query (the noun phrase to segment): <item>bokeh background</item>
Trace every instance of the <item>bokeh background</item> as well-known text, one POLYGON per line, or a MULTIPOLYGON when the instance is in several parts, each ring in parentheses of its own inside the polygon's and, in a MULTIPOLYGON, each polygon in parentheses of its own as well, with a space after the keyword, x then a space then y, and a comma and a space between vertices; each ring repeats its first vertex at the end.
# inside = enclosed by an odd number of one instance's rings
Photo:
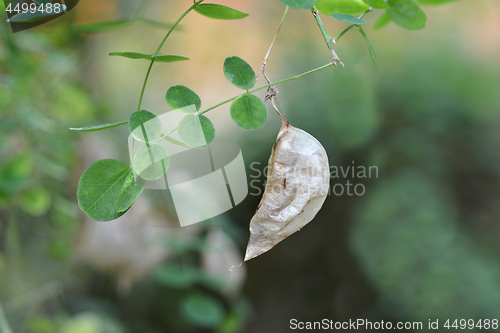
MULTIPOLYGON (((235 142, 241 146, 251 187, 249 196, 235 209, 202 223, 180 229, 168 192, 145 191, 127 214, 113 222, 92 222, 78 208, 75 191, 80 174, 93 162, 106 157, 127 161, 127 128, 119 127, 102 132, 74 133, 69 128, 126 120, 135 109, 149 62, 106 56, 111 51, 153 52, 167 31, 164 26, 139 22, 100 34, 80 33, 78 25, 140 17, 171 24, 192 3, 188 1, 84 0, 68 15, 36 28, 14 34, 3 19, 0 28, 0 332, 42 333, 209 332, 289 332, 291 319, 306 321, 364 319, 372 321, 421 321, 425 330, 429 321, 439 320, 441 330, 446 319, 500 319, 500 34, 500 4, 497 0, 459 1, 440 6, 423 6, 428 18, 426 29, 408 32, 393 24, 374 32, 372 26, 380 13, 367 14, 366 30, 378 57, 379 71, 375 72, 363 37, 353 29, 338 41, 337 50, 346 68, 331 68, 279 86, 278 99, 290 123, 314 135, 326 148, 332 167, 376 167, 377 174, 332 177, 332 185, 363 184, 364 195, 330 195, 312 223, 263 255, 227 272, 241 261, 248 237, 248 224, 259 201, 265 178, 262 173, 281 123, 268 104, 269 119, 259 131, 244 131, 231 121, 228 104, 206 114, 217 128, 216 140, 235 142)), ((168 87, 182 83, 199 94, 204 109, 241 92, 226 81, 221 70, 225 57, 236 55, 248 61, 257 72, 279 23, 285 6, 278 0, 229 1, 217 1, 251 15, 239 21, 215 21, 191 12, 164 46, 162 53, 189 56, 191 61, 155 65, 144 96, 143 108, 159 115, 169 110, 164 97, 168 87)), ((269 60, 266 73, 274 81, 326 64, 331 58, 310 12, 290 10, 269 60)), ((331 36, 345 29, 345 23, 322 17, 331 36)))

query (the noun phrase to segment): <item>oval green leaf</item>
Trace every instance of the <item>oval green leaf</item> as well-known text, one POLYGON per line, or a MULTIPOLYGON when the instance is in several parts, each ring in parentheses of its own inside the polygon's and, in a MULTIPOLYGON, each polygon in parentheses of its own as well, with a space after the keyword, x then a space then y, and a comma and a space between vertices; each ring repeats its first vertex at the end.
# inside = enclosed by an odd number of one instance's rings
POLYGON ((389 7, 388 3, 387 5, 387 0, 363 0, 364 2, 374 9, 388 9, 389 7))
POLYGON ((310 9, 316 5, 317 1, 318 0, 281 0, 281 2, 293 9, 310 9))
POLYGON ((109 159, 103 159, 95 162, 88 167, 80 178, 77 190, 77 196, 79 207, 83 211, 92 219, 98 221, 109 221, 121 217, 132 204, 142 191, 142 188, 136 185, 132 169, 126 164, 120 161, 109 159))
POLYGON ((405 29, 411 30, 415 30, 424 28, 426 23, 427 18, 425 12, 419 7, 417 3, 411 0, 389 0, 388 3, 390 7, 387 11, 387 13, 391 19, 393 21, 401 27, 405 29))
POLYGON ((321 12, 328 15, 336 13, 344 13, 353 15, 363 13, 368 9, 368 5, 361 0, 318 0, 316 7, 321 12))
POLYGON ((228 81, 237 87, 243 89, 249 90, 254 86, 256 82, 255 73, 250 65, 246 61, 236 56, 226 58, 223 67, 224 74, 228 81))
POLYGON ((225 316, 224 309, 218 300, 208 295, 203 295, 192 295, 183 300, 181 304, 181 312, 185 318, 197 326, 205 328, 214 328, 221 324, 225 316))
POLYGON ((215 4, 199 4, 194 10, 198 13, 209 18, 216 19, 230 20, 233 19, 240 19, 249 15, 239 11, 226 6, 215 4))
POLYGON ((208 145, 214 140, 215 136, 215 131, 214 127, 212 123, 206 116, 195 114, 189 114, 183 118, 179 124, 178 128, 178 132, 180 137, 189 147, 194 148, 203 147, 208 145))
POLYGON ((201 108, 201 100, 199 96, 194 92, 188 88, 181 85, 177 85, 169 88, 166 94, 166 101, 169 106, 173 109, 181 109, 186 112, 191 112, 193 113, 197 111, 201 108), (195 105, 195 108, 190 107, 188 106, 195 105))
POLYGON ((29 11, 25 13, 21 12, 17 14, 16 14, 6 21, 11 22, 20 23, 33 22, 41 19, 46 17, 60 15, 64 14, 66 10, 66 6, 62 3, 59 8, 60 10, 59 12, 55 12, 53 11, 49 13, 46 11, 38 11, 38 10, 33 13, 29 11))
POLYGON ((134 156, 132 164, 135 172, 137 174, 142 178, 146 180, 157 180, 165 174, 168 169, 170 161, 168 153, 166 149, 162 145, 158 144, 150 144, 149 147, 146 144, 139 148, 134 156))
POLYGON ((152 113, 146 110, 143 110, 132 113, 128 123, 129 131, 134 138, 139 141, 144 142, 154 142, 161 136, 162 126, 161 122, 158 117, 152 113))
POLYGON ((189 60, 190 59, 184 56, 172 55, 150 54, 146 54, 134 52, 110 52, 109 55, 112 56, 119 56, 132 59, 142 59, 151 60, 155 57, 155 61, 162 62, 172 62, 185 60, 189 60))
POLYGON ((330 16, 338 20, 353 24, 357 24, 358 25, 366 23, 367 22, 363 19, 358 18, 349 14, 342 13, 338 13, 336 14, 331 14, 330 16))
POLYGON ((249 94, 245 94, 232 102, 230 109, 230 113, 232 118, 237 125, 245 129, 251 130, 260 129, 265 123, 267 119, 267 110, 264 104, 257 96, 249 94))

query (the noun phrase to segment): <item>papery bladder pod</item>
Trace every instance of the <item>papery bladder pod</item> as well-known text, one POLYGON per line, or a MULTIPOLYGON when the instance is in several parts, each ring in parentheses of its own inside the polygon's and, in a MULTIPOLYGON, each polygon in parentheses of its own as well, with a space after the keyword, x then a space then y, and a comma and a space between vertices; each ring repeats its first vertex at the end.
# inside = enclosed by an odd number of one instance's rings
POLYGON ((275 144, 274 144, 269 162, 266 187, 263 196, 255 214, 250 222, 250 239, 246 250, 245 261, 249 260, 269 250, 281 241, 302 228, 313 219, 323 204, 328 193, 330 176, 328 158, 325 150, 318 140, 303 130, 294 127, 278 112, 282 121, 282 125, 275 144))

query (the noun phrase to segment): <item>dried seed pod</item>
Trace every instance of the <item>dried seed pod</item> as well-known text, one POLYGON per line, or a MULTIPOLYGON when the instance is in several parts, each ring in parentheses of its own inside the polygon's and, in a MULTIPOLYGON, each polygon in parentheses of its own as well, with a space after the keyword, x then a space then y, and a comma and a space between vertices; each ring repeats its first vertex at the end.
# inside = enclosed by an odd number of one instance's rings
POLYGON ((270 158, 265 191, 257 210, 250 223, 250 239, 246 250, 245 261, 249 260, 269 250, 282 240, 299 230, 312 220, 323 204, 328 193, 330 176, 328 160, 326 152, 322 145, 313 136, 302 130, 291 126, 285 118, 280 115, 283 123, 279 133, 270 158))

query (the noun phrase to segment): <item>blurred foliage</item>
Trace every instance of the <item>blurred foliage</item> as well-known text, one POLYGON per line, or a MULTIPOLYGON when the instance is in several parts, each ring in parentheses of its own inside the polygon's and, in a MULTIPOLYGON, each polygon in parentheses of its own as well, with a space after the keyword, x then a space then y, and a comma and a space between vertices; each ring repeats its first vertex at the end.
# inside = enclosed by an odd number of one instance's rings
POLYGON ((95 98, 82 82, 82 53, 85 49, 84 40, 71 29, 72 21, 71 17, 45 29, 36 29, 13 35, 4 21, 0 26, 2 41, 0 45, 0 176, 0 314, 5 312, 8 322, 0 315, 0 329, 10 326, 15 333, 113 333, 136 332, 196 332, 199 328, 228 333, 240 331, 248 318, 250 307, 239 292, 239 282, 230 281, 210 271, 212 251, 218 257, 236 250, 227 247, 227 236, 222 240, 211 240, 214 231, 219 230, 221 223, 207 223, 189 239, 165 239, 163 247, 172 253, 170 261, 159 267, 158 271, 145 279, 125 295, 118 293, 112 274, 103 274, 74 260, 75 241, 81 229, 79 211, 75 201, 76 188, 74 170, 79 168, 78 136, 67 129, 73 124, 105 118, 110 105, 95 98))

